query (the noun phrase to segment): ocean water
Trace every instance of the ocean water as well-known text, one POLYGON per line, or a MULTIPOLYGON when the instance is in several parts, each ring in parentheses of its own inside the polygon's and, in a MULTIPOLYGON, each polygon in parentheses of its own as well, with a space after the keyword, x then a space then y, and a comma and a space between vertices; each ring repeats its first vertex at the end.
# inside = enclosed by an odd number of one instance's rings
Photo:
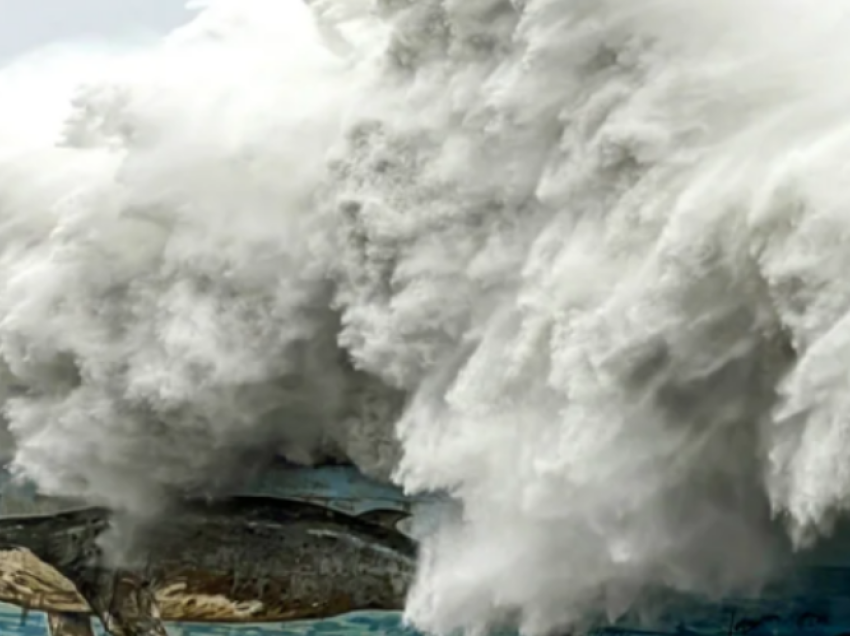
MULTIPOLYGON (((348 615, 332 620, 287 623, 249 624, 205 624, 167 623, 168 636, 356 636, 364 636, 370 634, 377 636, 416 636, 417 633, 402 625, 401 615, 396 613, 366 612, 348 615)), ((20 636, 50 636, 46 615, 33 611, 23 620, 19 608, 10 605, 0 604, 0 634, 20 636)), ((92 620, 92 631, 95 636, 107 636, 100 623, 92 620)))

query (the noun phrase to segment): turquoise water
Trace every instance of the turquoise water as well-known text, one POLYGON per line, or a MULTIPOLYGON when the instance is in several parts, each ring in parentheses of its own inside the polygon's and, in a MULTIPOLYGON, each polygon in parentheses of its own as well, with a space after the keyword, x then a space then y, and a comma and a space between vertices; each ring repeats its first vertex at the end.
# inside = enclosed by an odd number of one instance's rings
MULTIPOLYGON (((668 603, 665 613, 653 617, 651 629, 641 627, 638 621, 596 630, 596 634, 610 636, 731 636, 735 635, 764 636, 850 636, 850 601, 843 592, 847 588, 842 585, 842 592, 838 597, 823 591, 796 597, 782 595, 757 600, 747 599, 730 599, 721 603, 701 603, 685 599, 668 603)), ((417 632, 403 627, 400 614, 385 612, 362 612, 327 620, 235 625, 219 624, 167 623, 168 636, 304 636, 415 636, 417 632)), ((20 609, 0 603, 0 636, 48 636, 46 616, 32 612, 23 623, 20 609)), ((825 583, 849 579, 850 571, 842 568, 818 573, 825 583)), ((93 634, 106 636, 97 621, 93 621, 93 634)))
POLYGON ((45 615, 37 612, 32 612, 27 615, 24 621, 21 609, 10 605, 0 604, 0 636, 44 636, 48 634, 47 620, 45 615))
MULTIPOLYGON (((277 636, 330 636, 334 635, 415 636, 416 632, 403 628, 399 614, 386 612, 365 612, 348 615, 331 620, 237 625, 215 624, 169 623, 167 629, 169 636, 260 636, 273 634, 277 636)), ((23 622, 21 610, 14 606, 0 603, 0 636, 49 636, 46 615, 36 612, 30 613, 23 622)), ((107 636, 98 622, 92 620, 93 632, 96 636, 107 636)))
MULTIPOLYGON (((334 635, 345 636, 363 635, 388 636, 414 636, 416 632, 402 628, 400 614, 390 613, 367 612, 348 615, 336 619, 319 621, 303 621, 288 623, 273 623, 244 625, 173 623, 167 625, 169 636, 267 636, 273 634, 277 636, 330 636, 334 635)), ((106 636, 97 623, 94 631, 97 636, 106 636)), ((32 632, 33 636, 44 636, 38 632, 32 632)))

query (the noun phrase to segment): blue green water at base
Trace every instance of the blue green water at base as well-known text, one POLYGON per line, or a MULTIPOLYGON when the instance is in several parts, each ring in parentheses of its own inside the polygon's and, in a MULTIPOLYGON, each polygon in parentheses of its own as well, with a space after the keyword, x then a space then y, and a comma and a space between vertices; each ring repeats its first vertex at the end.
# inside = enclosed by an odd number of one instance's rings
MULTIPOLYGON (((394 636, 415 636, 417 632, 403 627, 400 614, 389 612, 362 612, 322 621, 301 621, 286 623, 226 624, 167 623, 168 636, 351 636, 355 635, 394 636)), ((0 636, 45 636, 49 634, 46 616, 38 612, 31 612, 23 621, 21 609, 11 605, 0 604, 0 636)), ((93 631, 96 636, 107 636, 97 621, 92 621, 93 631)))

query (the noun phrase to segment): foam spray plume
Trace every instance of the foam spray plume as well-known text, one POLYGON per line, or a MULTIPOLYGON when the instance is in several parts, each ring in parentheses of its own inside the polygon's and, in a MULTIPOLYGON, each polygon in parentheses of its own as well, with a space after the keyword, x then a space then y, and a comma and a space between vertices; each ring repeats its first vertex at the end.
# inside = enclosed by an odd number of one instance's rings
POLYGON ((25 59, 0 73, 0 387, 16 470, 46 492, 143 512, 174 491, 211 489, 277 450, 303 463, 339 455, 412 491, 447 490, 462 504, 463 516, 447 520, 426 540, 406 616, 418 627, 438 634, 511 622, 530 635, 577 625, 600 610, 616 617, 655 584, 701 594, 721 594, 764 582, 790 543, 802 548, 826 534, 848 505, 845 357, 849 355, 845 174, 850 156, 843 71, 849 55, 850 2, 613 0, 348 0, 222 0, 207 4, 195 21, 154 46, 89 54, 25 59))

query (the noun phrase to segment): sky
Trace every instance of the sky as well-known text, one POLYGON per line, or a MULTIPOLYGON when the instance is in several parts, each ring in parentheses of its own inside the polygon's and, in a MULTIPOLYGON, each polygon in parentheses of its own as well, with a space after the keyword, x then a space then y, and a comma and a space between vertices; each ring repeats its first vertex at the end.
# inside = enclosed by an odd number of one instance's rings
POLYGON ((19 54, 46 44, 70 40, 136 36, 164 33, 185 22, 190 15, 185 6, 185 0, 0 0, 0 60, 7 60, 19 54))

